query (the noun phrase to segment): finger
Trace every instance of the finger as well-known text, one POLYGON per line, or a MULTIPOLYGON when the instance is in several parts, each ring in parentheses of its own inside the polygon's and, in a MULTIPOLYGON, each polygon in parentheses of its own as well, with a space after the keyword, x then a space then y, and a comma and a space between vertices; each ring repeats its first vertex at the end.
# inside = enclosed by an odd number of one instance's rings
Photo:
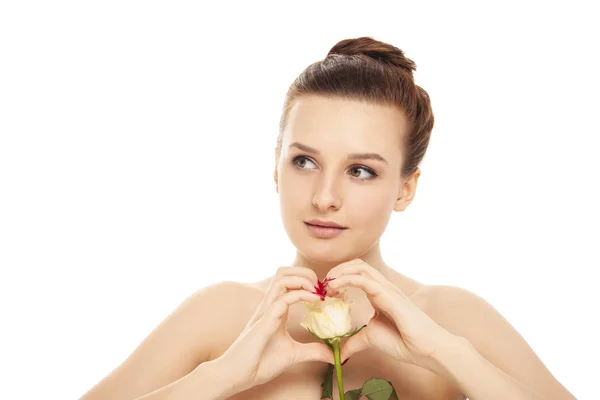
POLYGON ((264 314, 259 321, 260 322, 267 327, 268 333, 273 334, 280 326, 282 321, 282 317, 287 314, 289 307, 293 304, 303 301, 313 303, 321 300, 320 296, 301 289, 297 290, 292 290, 282 295, 272 304, 266 309, 264 314))
POLYGON ((340 347, 340 356, 341 362, 343 362, 350 357, 355 354, 365 350, 371 347, 363 330, 345 340, 340 347))
POLYGON ((302 301, 313 303, 321 300, 320 296, 301 289, 296 290, 292 290, 282 295, 269 307, 265 311, 264 315, 255 323, 254 327, 253 334, 258 335, 260 343, 264 346, 269 339, 274 335, 277 330, 281 328, 285 315, 287 315, 288 310, 291 305, 302 301))
POLYGON ((269 307, 272 303, 284 293, 290 290, 297 289, 304 289, 310 292, 314 291, 314 285, 308 278, 301 276, 281 276, 276 279, 273 284, 268 290, 263 304, 263 308, 269 307))
POLYGON ((372 296, 376 296, 380 294, 385 292, 385 291, 381 284, 372 279, 359 274, 351 274, 349 275, 343 275, 330 282, 328 285, 329 289, 338 290, 348 286, 360 288, 368 294, 372 296))
POLYGON ((300 301, 313 302, 320 301, 320 297, 302 289, 292 290, 284 294, 262 312, 259 314, 257 311, 246 325, 245 331, 251 332, 252 335, 258 335, 261 339, 268 340, 281 327, 283 316, 287 314, 289 306, 300 301))
MULTIPOLYGON (((369 267, 365 268, 363 265, 355 264, 337 272, 335 276, 331 276, 332 280, 338 280, 340 277, 348 275, 361 275, 368 279, 375 281, 388 290, 395 291, 399 290, 396 285, 392 283, 379 272, 369 267)), ((332 288, 331 284, 328 284, 328 288, 332 288)))
POLYGON ((393 297, 390 295, 391 291, 374 280, 360 275, 354 274, 352 275, 342 275, 329 283, 329 287, 333 290, 339 291, 341 289, 347 287, 355 287, 363 290, 366 294, 372 298, 373 306, 387 313, 391 313, 394 309, 394 305, 392 302, 393 297))
POLYGON ((261 318, 264 313, 264 310, 274 303, 277 298, 287 291, 297 289, 303 289, 312 292, 314 288, 311 281, 304 277, 294 276, 283 276, 277 278, 267 291, 251 319, 252 323, 261 318))
POLYGON ((327 274, 327 278, 332 278, 334 279, 340 276, 350 274, 362 274, 373 278, 374 279, 378 280, 381 278, 385 279, 381 273, 372 267, 365 263, 361 261, 362 262, 353 262, 349 263, 341 264, 331 269, 327 274))
POLYGON ((330 278, 336 277, 339 275, 340 271, 344 271, 347 268, 354 265, 358 265, 364 263, 363 259, 358 258, 340 264, 334 267, 327 273, 327 277, 332 277, 330 278))
POLYGON ((294 364, 310 361, 314 361, 325 362, 331 364, 335 363, 334 357, 332 349, 323 343, 316 342, 310 343, 301 343, 297 342, 295 350, 295 356, 294 364))
POLYGON ((316 273, 312 269, 304 267, 290 266, 279 267, 274 277, 285 276, 303 276, 309 279, 315 284, 317 284, 318 280, 316 273))
POLYGON ((331 269, 327 274, 327 278, 337 279, 341 275, 359 274, 372 279, 378 282, 383 286, 394 290, 398 289, 397 286, 392 283, 379 271, 360 259, 356 259, 346 263, 343 263, 331 269))

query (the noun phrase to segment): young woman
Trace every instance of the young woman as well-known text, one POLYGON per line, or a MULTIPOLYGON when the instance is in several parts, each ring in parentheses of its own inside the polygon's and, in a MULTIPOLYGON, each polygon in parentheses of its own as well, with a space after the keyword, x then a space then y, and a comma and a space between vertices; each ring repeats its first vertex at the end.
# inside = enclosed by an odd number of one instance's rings
POLYGON ((299 325, 305 309, 302 303, 321 300, 313 291, 318 280, 333 278, 328 285, 330 292, 345 290, 352 305, 352 319, 355 326, 368 326, 342 344, 341 354, 344 364, 344 385, 346 389, 358 388, 372 376, 390 380, 401 399, 571 399, 575 398, 557 381, 515 329, 483 299, 458 287, 425 285, 399 273, 382 259, 379 242, 393 211, 403 212, 415 197, 421 162, 427 149, 434 121, 428 94, 413 82, 414 64, 399 48, 365 37, 340 41, 332 48, 326 58, 309 66, 291 85, 285 100, 276 149, 274 178, 284 226, 297 251, 294 265, 279 268, 273 278, 250 285, 226 281, 196 291, 152 332, 123 363, 83 396, 83 400, 116 399, 320 399, 322 379, 333 359, 332 350, 299 325))

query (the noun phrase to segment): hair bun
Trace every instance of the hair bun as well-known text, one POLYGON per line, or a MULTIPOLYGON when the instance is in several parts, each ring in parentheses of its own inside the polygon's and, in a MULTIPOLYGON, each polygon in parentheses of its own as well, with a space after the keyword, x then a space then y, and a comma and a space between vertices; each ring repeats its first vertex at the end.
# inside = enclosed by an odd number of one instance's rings
POLYGON ((361 38, 345 39, 340 41, 332 47, 327 56, 335 54, 344 55, 356 55, 363 54, 377 61, 383 62, 407 70, 412 77, 413 71, 416 71, 416 64, 411 60, 405 57, 402 50, 390 44, 378 41, 370 37, 359 37, 361 38))

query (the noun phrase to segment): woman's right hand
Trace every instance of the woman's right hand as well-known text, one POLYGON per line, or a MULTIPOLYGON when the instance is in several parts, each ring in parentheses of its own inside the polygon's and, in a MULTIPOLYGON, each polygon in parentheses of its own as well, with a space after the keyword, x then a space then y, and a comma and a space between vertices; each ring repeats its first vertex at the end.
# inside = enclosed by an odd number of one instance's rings
POLYGON ((321 301, 319 295, 313 293, 318 280, 316 274, 311 269, 303 267, 281 267, 277 272, 258 307, 242 332, 222 356, 217 359, 227 366, 227 370, 233 375, 232 379, 237 379, 245 389, 268 382, 293 365, 308 361, 317 361, 334 364, 333 350, 322 342, 301 343, 293 340, 286 328, 288 310, 291 305, 301 301, 312 302, 321 301))

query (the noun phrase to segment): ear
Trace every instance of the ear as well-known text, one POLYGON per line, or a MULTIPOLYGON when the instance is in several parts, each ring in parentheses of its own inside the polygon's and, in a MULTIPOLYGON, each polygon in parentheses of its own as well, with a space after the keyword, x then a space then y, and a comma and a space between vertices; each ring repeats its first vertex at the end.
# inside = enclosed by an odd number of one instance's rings
POLYGON ((414 198, 418 181, 420 174, 420 170, 421 169, 417 168, 413 175, 407 179, 402 185, 395 205, 394 210, 398 212, 404 211, 414 198))
POLYGON ((274 175, 274 179, 276 187, 276 192, 279 193, 278 188, 278 169, 279 155, 277 149, 275 151, 275 162, 274 175))

